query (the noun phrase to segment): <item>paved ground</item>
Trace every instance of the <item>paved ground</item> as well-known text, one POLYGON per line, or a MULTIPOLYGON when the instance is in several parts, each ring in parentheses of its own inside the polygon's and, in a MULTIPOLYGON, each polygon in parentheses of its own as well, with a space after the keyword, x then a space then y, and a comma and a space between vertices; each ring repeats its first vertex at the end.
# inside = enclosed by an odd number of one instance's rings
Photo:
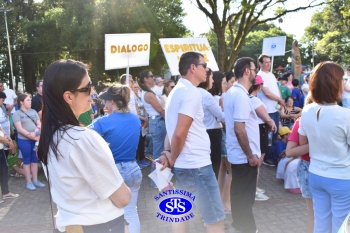
MULTIPOLYGON (((263 165, 259 182, 259 187, 264 188, 270 199, 264 202, 256 202, 254 208, 254 213, 258 228, 261 233, 293 233, 305 232, 305 228, 306 210, 305 203, 301 195, 289 193, 283 189, 283 182, 275 179, 275 173, 276 169, 272 167, 267 167, 263 165)), ((0 233, 52 233, 51 211, 48 187, 34 191, 29 191, 25 189, 25 182, 24 178, 17 178, 11 177, 9 183, 11 192, 20 194, 18 199, 6 200, 0 206, 0 233)), ((160 220, 155 217, 158 209, 157 203, 153 198, 157 193, 155 189, 149 187, 147 175, 149 171, 147 168, 142 170, 144 175, 139 197, 138 205, 141 224, 141 233, 150 233, 171 232, 171 223, 167 223, 160 220)), ((197 211, 195 209, 195 218, 189 221, 190 227, 190 232, 205 232, 205 228, 197 211)), ((226 228, 230 226, 231 217, 229 214, 225 222, 226 228)), ((41 175, 42 180, 45 178, 41 175)))

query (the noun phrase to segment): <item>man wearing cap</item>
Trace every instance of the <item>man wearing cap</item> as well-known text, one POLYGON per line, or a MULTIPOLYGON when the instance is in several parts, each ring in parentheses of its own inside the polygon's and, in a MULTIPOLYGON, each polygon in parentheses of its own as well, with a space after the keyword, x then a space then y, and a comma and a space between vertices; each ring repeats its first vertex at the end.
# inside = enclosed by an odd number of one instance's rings
POLYGON ((259 125, 258 117, 250 99, 248 91, 255 82, 256 70, 253 58, 243 57, 236 61, 234 67, 234 71, 237 82, 225 93, 224 104, 226 123, 226 138, 227 156, 228 160, 231 164, 232 172, 231 197, 231 208, 233 223, 233 227, 241 233, 255 233, 257 230, 252 208, 254 204, 255 198, 257 179, 257 169, 260 165, 262 161, 261 157, 259 125))
MULTIPOLYGON (((204 221, 207 233, 224 233, 224 224, 225 214, 221 200, 219 188, 212 166, 210 156, 210 140, 203 123, 204 113, 202 107, 202 97, 197 87, 200 83, 205 81, 208 70, 207 65, 202 54, 194 52, 187 52, 181 55, 179 63, 179 71, 182 76, 173 90, 169 94, 165 110, 165 120, 168 138, 170 142, 171 152, 163 152, 160 158, 162 164, 166 166, 173 167, 174 174, 176 178, 176 188, 190 193, 196 197, 194 203, 197 207, 204 221)), ((188 232, 188 222, 182 222, 173 224, 173 232, 188 232)))
POLYGON ((164 86, 163 85, 164 81, 161 77, 157 77, 155 80, 156 85, 152 88, 152 91, 156 93, 155 94, 159 97, 163 96, 162 95, 163 90, 164 86))
MULTIPOLYGON (((258 94, 258 96, 265 105, 268 112, 270 116, 274 121, 277 127, 279 126, 279 122, 280 118, 279 110, 280 106, 285 107, 285 101, 281 98, 281 94, 278 87, 276 78, 270 71, 271 65, 271 61, 269 56, 262 53, 259 57, 259 64, 261 68, 258 74, 262 77, 264 82, 262 90, 258 94)), ((270 146, 264 160, 264 164, 270 166, 276 166, 273 162, 275 141, 277 137, 277 131, 273 137, 272 146, 270 146)))

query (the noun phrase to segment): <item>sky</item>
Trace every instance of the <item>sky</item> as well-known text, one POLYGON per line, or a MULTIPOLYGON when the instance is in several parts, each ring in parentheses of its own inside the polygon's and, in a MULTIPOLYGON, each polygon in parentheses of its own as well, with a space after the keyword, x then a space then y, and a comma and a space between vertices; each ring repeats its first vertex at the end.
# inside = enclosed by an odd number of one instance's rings
MULTIPOLYGON (((301 11, 293 13, 290 13, 283 17, 283 23, 278 23, 278 20, 274 21, 275 25, 280 27, 284 31, 288 34, 293 34, 295 39, 300 40, 304 33, 304 29, 311 24, 311 17, 316 10, 321 8, 312 8, 301 11)), ((191 3, 191 0, 187 0, 183 0, 183 6, 187 15, 184 19, 184 23, 189 30, 193 32, 195 37, 197 37, 201 34, 209 31, 210 27, 209 18, 208 20, 202 11, 201 11, 191 3)), ((300 2, 309 2, 306 0, 301 0, 297 1, 293 0, 286 4, 286 7, 291 7, 291 9, 297 7, 300 2)), ((192 0, 194 2, 196 0, 192 0)))

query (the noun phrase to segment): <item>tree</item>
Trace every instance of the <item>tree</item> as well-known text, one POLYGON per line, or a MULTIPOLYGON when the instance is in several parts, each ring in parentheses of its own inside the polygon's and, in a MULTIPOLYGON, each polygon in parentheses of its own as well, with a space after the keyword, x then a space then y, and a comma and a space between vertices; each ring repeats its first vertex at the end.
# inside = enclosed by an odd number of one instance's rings
POLYGON ((240 50, 241 50, 247 36, 256 26, 262 24, 275 20, 291 12, 294 12, 312 7, 318 6, 325 3, 317 0, 310 0, 307 4, 291 9, 287 9, 284 5, 288 0, 222 0, 219 5, 217 0, 205 0, 205 4, 200 0, 196 0, 197 6, 210 20, 213 26, 213 30, 217 37, 218 57, 218 65, 220 70, 227 70, 232 69, 234 62, 237 57, 240 50), (230 31, 229 40, 225 40, 226 29, 230 31), (274 14, 270 15, 268 12, 274 9, 274 14), (231 48, 232 51, 228 52, 228 44, 231 48), (267 15, 264 19, 263 14, 267 15), (218 11, 222 8, 222 12, 218 11))
MULTIPOLYGON (((14 40, 13 50, 19 66, 15 71, 18 72, 17 81, 21 75, 25 83, 25 90, 32 93, 35 89, 35 81, 42 78, 44 71, 52 61, 60 59, 77 59, 89 64, 91 68, 89 72, 93 82, 102 81, 116 81, 120 74, 121 70, 104 71, 104 34, 147 32, 151 33, 151 53, 150 68, 156 73, 161 72, 166 62, 159 45, 158 39, 164 37, 182 37, 189 32, 182 23, 183 13, 181 0, 135 0, 121 1, 99 0, 45 0, 38 2, 31 0, 14 0, 6 2, 5 6, 14 8, 10 23, 12 31, 10 37, 14 40)), ((0 45, 6 44, 6 35, 0 38, 0 45)), ((0 70, 6 72, 8 68, 0 63, 0 70)), ((142 68, 133 68, 129 70, 135 74, 142 68)), ((3 46, 1 52, 5 55, 7 51, 3 46)), ((0 61, 6 60, 4 56, 0 56, 0 61)))
POLYGON ((349 64, 350 62, 350 13, 350 0, 334 0, 327 5, 322 11, 315 13, 312 17, 311 25, 306 28, 303 40, 310 43, 309 50, 312 55, 312 47, 314 47, 314 53, 316 53, 315 59, 315 63, 326 60, 332 60, 340 63, 349 64))

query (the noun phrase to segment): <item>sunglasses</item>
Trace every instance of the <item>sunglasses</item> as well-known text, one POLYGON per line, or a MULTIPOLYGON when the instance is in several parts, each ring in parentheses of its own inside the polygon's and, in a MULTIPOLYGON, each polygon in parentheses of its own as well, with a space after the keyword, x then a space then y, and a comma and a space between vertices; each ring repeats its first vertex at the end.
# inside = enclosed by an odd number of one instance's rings
POLYGON ((176 86, 168 86, 172 89, 176 86))
POLYGON ((74 92, 86 92, 90 94, 91 92, 92 87, 92 83, 90 83, 92 82, 88 83, 86 87, 81 88, 71 91, 74 92))
POLYGON ((204 69, 208 68, 207 67, 207 63, 198 63, 194 65, 198 66, 200 65, 203 66, 204 69))

